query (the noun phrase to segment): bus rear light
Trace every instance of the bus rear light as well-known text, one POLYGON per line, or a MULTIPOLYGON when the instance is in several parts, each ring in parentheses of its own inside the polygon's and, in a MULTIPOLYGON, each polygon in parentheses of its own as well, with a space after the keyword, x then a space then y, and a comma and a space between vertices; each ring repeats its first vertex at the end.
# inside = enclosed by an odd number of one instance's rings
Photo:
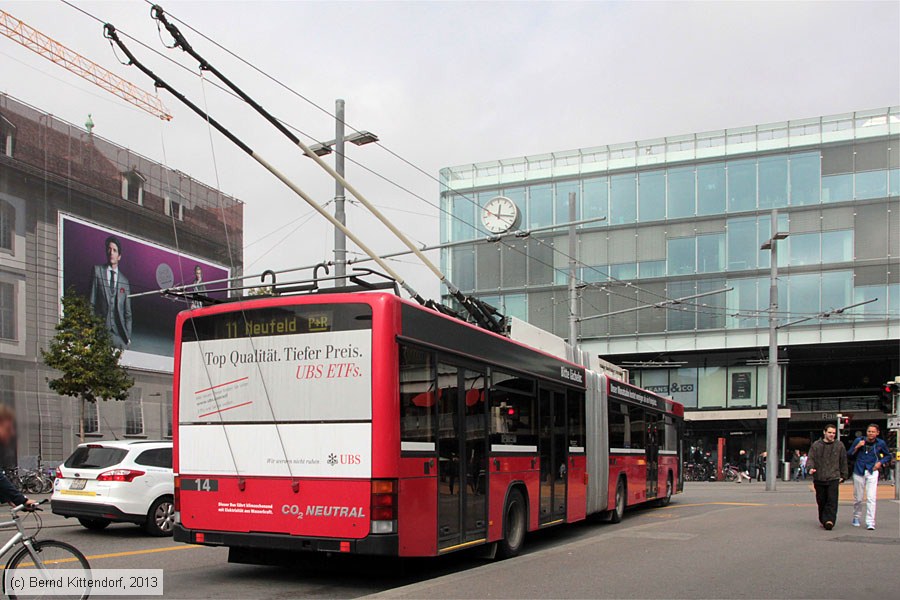
POLYGON ((205 533, 200 532, 196 532, 198 533, 195 533, 194 538, 196 543, 205 543, 205 533))
POLYGON ((179 512, 180 510, 181 483, 181 478, 176 476, 174 479, 173 492, 173 505, 174 511, 179 512))
POLYGON ((144 475, 143 471, 127 469, 114 469, 100 474, 97 478, 98 481, 132 482, 137 477, 144 475))
POLYGON ((340 552, 350 552, 350 542, 348 541, 341 541, 339 546, 340 552))
POLYGON ((396 528, 397 510, 397 480, 371 480, 371 505, 370 509, 371 527, 371 533, 375 534, 394 533, 396 528))

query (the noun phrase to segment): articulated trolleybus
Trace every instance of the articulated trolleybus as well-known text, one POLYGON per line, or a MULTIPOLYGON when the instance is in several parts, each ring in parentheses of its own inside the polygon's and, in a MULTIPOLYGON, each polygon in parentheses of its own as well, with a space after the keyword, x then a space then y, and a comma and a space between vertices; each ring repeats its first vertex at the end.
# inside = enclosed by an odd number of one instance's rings
POLYGON ((177 323, 175 367, 176 541, 229 548, 231 562, 275 564, 296 551, 405 556, 433 556, 484 544, 489 555, 513 556, 521 549, 526 532, 600 515, 619 522, 627 507, 648 502, 663 504, 682 489, 681 458, 683 406, 627 383, 625 371, 595 366, 556 337, 514 319, 509 339, 384 292, 350 293, 334 292, 233 301, 181 313, 177 323))

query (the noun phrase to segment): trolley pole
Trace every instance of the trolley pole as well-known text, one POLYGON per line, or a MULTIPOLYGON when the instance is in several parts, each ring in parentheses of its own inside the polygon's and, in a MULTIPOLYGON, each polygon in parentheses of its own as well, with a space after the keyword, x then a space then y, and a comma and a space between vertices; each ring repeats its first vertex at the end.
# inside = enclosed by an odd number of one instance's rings
MULTIPOLYGON (((343 178, 345 174, 345 123, 344 119, 345 111, 345 101, 338 98, 335 102, 335 140, 334 144, 335 158, 335 171, 343 178)), ((334 249, 335 275, 340 278, 335 280, 335 286, 341 286, 345 284, 345 280, 347 261, 346 236, 339 228, 335 228, 334 235, 334 249)), ((336 179, 335 184, 335 217, 342 225, 346 225, 345 198, 345 189, 341 182, 336 179)))
MULTIPOLYGON (((577 251, 576 228, 575 224, 577 215, 576 206, 576 193, 570 192, 568 198, 568 219, 570 224, 568 228, 568 242, 569 264, 568 284, 569 302, 569 341, 574 353, 578 344, 578 305, 576 288, 577 274, 577 260, 576 255, 577 251)), ((573 360, 577 361, 578 357, 573 355, 573 360)))

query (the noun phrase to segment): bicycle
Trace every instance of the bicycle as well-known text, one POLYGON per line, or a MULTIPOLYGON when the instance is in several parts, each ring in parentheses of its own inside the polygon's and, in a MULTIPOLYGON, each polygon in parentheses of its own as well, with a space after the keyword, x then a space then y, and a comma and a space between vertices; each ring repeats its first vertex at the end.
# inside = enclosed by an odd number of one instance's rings
MULTIPOLYGON (((4 556, 18 545, 22 546, 15 551, 6 564, 2 584, 2 593, 11 600, 18 598, 13 591, 7 589, 7 581, 21 571, 27 571, 22 575, 31 576, 37 569, 45 578, 52 577, 52 569, 79 569, 83 572, 78 575, 86 580, 90 578, 90 566, 86 557, 76 548, 68 543, 52 540, 37 540, 36 538, 42 527, 38 506, 50 502, 46 498, 30 508, 22 504, 11 509, 11 520, 0 522, 0 528, 16 527, 17 531, 0 549, 0 557, 4 556), (23 511, 34 517, 37 523, 37 528, 32 534, 27 531, 20 515, 23 511)), ((73 589, 73 596, 84 600, 90 596, 90 586, 86 584, 83 588, 73 589)), ((55 598, 60 596, 51 588, 48 595, 55 598)), ((30 594, 24 597, 29 599, 39 597, 30 594)))
POLYGON ((740 474, 738 468, 730 464, 726 464, 723 468, 723 477, 725 481, 732 482, 739 480, 740 474))

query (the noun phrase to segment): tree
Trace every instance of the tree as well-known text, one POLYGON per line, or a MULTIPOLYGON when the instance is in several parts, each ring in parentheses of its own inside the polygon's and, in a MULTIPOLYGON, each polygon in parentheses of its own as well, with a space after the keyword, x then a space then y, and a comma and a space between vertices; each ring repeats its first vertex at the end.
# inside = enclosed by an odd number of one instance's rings
POLYGON ((84 443, 85 407, 88 402, 94 403, 99 399, 125 400, 134 381, 119 363, 123 350, 113 347, 110 334, 105 324, 93 311, 87 300, 70 289, 62 298, 63 315, 56 327, 56 334, 50 343, 49 350, 40 350, 46 365, 61 372, 61 377, 47 379, 50 389, 63 396, 80 398, 80 440, 84 443))

